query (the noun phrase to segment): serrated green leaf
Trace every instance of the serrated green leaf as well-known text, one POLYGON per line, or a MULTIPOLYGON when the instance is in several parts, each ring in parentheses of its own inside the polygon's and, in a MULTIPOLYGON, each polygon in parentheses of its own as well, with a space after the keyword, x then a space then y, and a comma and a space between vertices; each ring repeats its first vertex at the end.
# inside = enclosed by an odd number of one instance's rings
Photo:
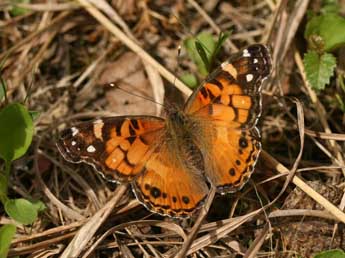
POLYGON ((37 207, 26 199, 21 198, 19 199, 14 199, 6 201, 5 205, 4 205, 6 213, 12 218, 17 221, 25 225, 32 224, 36 219, 38 214, 37 207))
POLYGON ((311 85, 314 90, 319 91, 324 89, 326 84, 329 84, 330 78, 333 75, 335 66, 336 66, 336 61, 335 57, 331 54, 327 53, 320 55, 315 51, 308 51, 304 56, 304 60, 303 60, 305 68, 307 79, 311 85))
POLYGON ((328 52, 333 50, 345 44, 345 19, 339 15, 334 13, 328 13, 318 16, 314 16, 307 24, 305 32, 305 38, 308 40, 314 35, 321 37, 324 43, 324 48, 323 50, 328 52))
POLYGON ((28 11, 29 10, 21 7, 19 7, 15 4, 22 3, 30 4, 30 0, 12 0, 12 9, 10 10, 10 14, 13 16, 18 16, 26 14, 28 11))
POLYGON ((34 129, 32 119, 26 107, 18 103, 12 103, 0 111, 0 124, 7 126, 0 126, 0 157, 4 159, 8 163, 20 157, 25 154, 31 143, 34 129))
POLYGON ((7 224, 0 227, 0 258, 6 258, 12 240, 15 234, 16 230, 16 226, 11 224, 7 224))
POLYGON ((321 252, 318 254, 313 257, 315 258, 345 258, 345 254, 342 250, 336 249, 334 250, 330 250, 322 252, 321 252))
POLYGON ((183 74, 180 78, 188 87, 193 88, 194 88, 198 86, 198 81, 195 75, 194 75, 190 73, 185 73, 187 74, 183 74))

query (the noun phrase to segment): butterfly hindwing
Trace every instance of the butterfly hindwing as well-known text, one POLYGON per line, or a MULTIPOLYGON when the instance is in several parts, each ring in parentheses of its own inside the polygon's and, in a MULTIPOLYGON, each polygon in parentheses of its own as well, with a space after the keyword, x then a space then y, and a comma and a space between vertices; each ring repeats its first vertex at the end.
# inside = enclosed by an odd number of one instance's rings
POLYGON ((131 180, 141 172, 153 149, 154 144, 160 136, 164 125, 164 120, 158 117, 142 116, 128 116, 126 117, 115 117, 96 120, 92 122, 85 122, 63 131, 57 144, 60 151, 66 160, 77 163, 84 162, 91 165, 105 177, 110 180, 120 182, 126 182, 131 180))
POLYGON ((138 199, 151 211, 175 217, 184 217, 190 215, 198 209, 207 195, 209 190, 204 177, 196 167, 184 163, 180 163, 173 153, 169 152, 165 143, 163 143, 157 151, 150 158, 146 163, 145 172, 136 178, 136 179, 133 183, 133 188, 138 199))
POLYGON ((221 127, 217 127, 214 143, 210 149, 205 154, 205 160, 209 160, 209 166, 206 170, 206 173, 211 183, 217 187, 218 192, 223 193, 239 191, 249 179, 253 171, 261 150, 261 145, 258 131, 256 128, 245 130, 236 130, 229 128, 221 127))

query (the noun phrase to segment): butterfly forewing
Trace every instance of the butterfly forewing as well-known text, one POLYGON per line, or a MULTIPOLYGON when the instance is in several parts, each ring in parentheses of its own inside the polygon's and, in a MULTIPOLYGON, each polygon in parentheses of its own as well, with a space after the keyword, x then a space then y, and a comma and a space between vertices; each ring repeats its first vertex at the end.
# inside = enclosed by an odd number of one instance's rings
POLYGON ((254 127, 261 112, 261 86, 264 79, 269 75, 271 68, 271 61, 269 51, 264 45, 253 45, 230 57, 228 61, 224 62, 215 72, 211 74, 205 82, 195 91, 187 102, 185 107, 185 111, 192 114, 198 112, 209 113, 213 111, 213 115, 212 119, 222 120, 226 119, 233 128, 240 128, 244 129, 254 127), (214 111, 213 107, 218 104, 218 106, 214 111))
POLYGON ((91 122, 85 122, 63 131, 57 144, 60 151, 66 160, 77 163, 82 162, 90 164, 105 177, 110 180, 120 182, 125 182, 129 181, 142 172, 145 163, 159 142, 164 126, 164 120, 158 117, 142 116, 130 116, 126 117, 117 117, 101 119, 91 122))

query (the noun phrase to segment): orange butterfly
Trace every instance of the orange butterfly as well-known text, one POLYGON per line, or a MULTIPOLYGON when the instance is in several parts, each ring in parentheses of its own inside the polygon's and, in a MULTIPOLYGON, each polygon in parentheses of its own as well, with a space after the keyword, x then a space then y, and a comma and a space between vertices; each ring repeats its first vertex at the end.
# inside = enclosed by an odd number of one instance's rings
POLYGON ((73 162, 85 162, 90 164, 106 178, 116 182, 130 182, 137 199, 150 210, 159 214, 180 217, 188 216, 201 206, 209 191, 209 184, 216 186, 219 193, 235 192, 242 188, 251 175, 261 149, 260 136, 256 124, 261 112, 261 86, 263 81, 271 72, 271 60, 268 48, 257 43, 232 56, 213 73, 193 93, 182 110, 175 109, 169 110, 165 119, 152 116, 123 116, 106 118, 80 124, 64 131, 58 143, 58 148, 66 160, 73 162))

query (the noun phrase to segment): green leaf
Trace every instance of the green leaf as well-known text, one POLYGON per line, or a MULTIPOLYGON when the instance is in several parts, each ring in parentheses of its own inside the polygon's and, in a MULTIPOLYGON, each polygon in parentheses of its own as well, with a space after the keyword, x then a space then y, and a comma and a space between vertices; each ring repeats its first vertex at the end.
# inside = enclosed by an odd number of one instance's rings
POLYGON ((29 4, 30 2, 30 0, 12 0, 12 9, 10 10, 10 14, 13 16, 18 16, 26 14, 28 11, 29 10, 21 7, 16 6, 16 4, 20 3, 24 3, 29 4))
POLYGON ((15 234, 16 230, 16 226, 12 224, 7 224, 0 227, 0 258, 6 258, 12 240, 15 234))
POLYGON ((45 210, 46 209, 46 205, 41 201, 37 201, 32 203, 35 208, 37 211, 37 212, 41 212, 45 210))
POLYGON ((210 63, 209 56, 208 56, 206 51, 207 51, 199 41, 196 41, 195 44, 196 49, 203 63, 203 64, 208 72, 209 72, 210 67, 210 63))
POLYGON ((25 154, 31 143, 34 129, 32 119, 26 107, 18 103, 12 103, 0 111, 0 124, 5 126, 0 126, 0 155, 7 163, 20 157, 25 154))
POLYGON ((38 213, 37 207, 32 203, 26 199, 20 198, 21 199, 16 199, 8 200, 4 205, 6 213, 12 218, 17 221, 25 225, 31 224, 36 220, 38 213))
POLYGON ((327 53, 320 55, 315 51, 308 51, 304 56, 304 62, 307 79, 311 85, 314 90, 319 91, 324 89, 326 84, 328 84, 332 75, 333 75, 335 66, 336 66, 336 61, 335 57, 331 54, 327 53))
POLYGON ((5 202, 7 198, 8 179, 7 178, 4 174, 4 173, 0 171, 0 200, 1 202, 5 202))
POLYGON ((210 62, 213 53, 215 49, 216 44, 213 38, 213 36, 209 33, 201 32, 203 33, 198 34, 197 37, 189 38, 184 41, 184 45, 190 57, 197 66, 198 70, 201 75, 206 76, 208 73, 207 66, 210 62), (206 55, 208 61, 205 63, 203 59, 206 55), (199 51, 202 53, 203 57, 200 56, 199 51), (198 42, 198 44, 195 43, 198 42))
POLYGON ((34 121, 39 117, 41 113, 38 111, 29 111, 29 115, 30 114, 32 120, 34 121))
POLYGON ((305 38, 309 41, 313 36, 317 36, 321 37, 324 44, 322 51, 326 51, 328 52, 333 50, 345 44, 345 19, 339 15, 334 13, 328 13, 318 16, 314 16, 307 24, 305 32, 305 38))
POLYGON ((324 0, 322 1, 322 5, 321 12, 324 13, 337 13, 339 11, 339 7, 338 0, 324 0))
POLYGON ((330 250, 322 252, 321 252, 318 254, 313 257, 315 258, 345 258, 345 254, 342 250, 336 249, 334 250, 330 250))
POLYGON ((6 89, 7 89, 5 81, 1 78, 0 79, 0 101, 1 101, 3 97, 4 97, 6 93, 6 89))
POLYGON ((215 61, 214 60, 217 56, 226 39, 231 35, 232 31, 229 31, 224 33, 222 32, 220 33, 218 37, 218 40, 217 40, 215 49, 213 53, 213 60, 211 61, 215 61))
POLYGON ((183 74, 180 78, 185 84, 191 88, 194 88, 198 86, 198 81, 196 77, 196 76, 190 73, 185 73, 187 74, 183 74))

